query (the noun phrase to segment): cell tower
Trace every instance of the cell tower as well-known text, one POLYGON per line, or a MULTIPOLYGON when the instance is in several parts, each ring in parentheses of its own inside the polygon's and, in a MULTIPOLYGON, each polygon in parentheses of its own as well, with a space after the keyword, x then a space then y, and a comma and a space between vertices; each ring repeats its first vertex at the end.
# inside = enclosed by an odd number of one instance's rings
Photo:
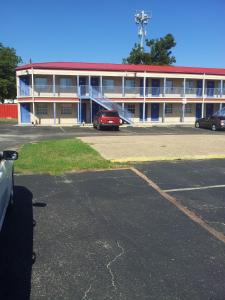
POLYGON ((135 22, 138 26, 138 35, 140 39, 140 44, 143 49, 144 47, 144 40, 147 34, 146 27, 148 23, 151 18, 151 14, 144 12, 144 10, 143 10, 140 12, 135 14, 135 22))

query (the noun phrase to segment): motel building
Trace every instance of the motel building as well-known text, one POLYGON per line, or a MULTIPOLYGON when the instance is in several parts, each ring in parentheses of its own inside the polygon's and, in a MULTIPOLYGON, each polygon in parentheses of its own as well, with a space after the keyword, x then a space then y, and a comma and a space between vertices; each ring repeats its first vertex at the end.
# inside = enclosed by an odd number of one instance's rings
POLYGON ((68 125, 91 124, 99 109, 117 109, 123 122, 134 125, 142 123, 151 124, 157 123, 176 124, 184 123, 194 124, 195 120, 204 116, 210 116, 225 105, 225 69, 169 66, 135 65, 119 64, 64 62, 48 62, 44 63, 34 63, 20 66, 16 69, 17 83, 18 117, 19 125, 33 124, 38 125, 68 125))

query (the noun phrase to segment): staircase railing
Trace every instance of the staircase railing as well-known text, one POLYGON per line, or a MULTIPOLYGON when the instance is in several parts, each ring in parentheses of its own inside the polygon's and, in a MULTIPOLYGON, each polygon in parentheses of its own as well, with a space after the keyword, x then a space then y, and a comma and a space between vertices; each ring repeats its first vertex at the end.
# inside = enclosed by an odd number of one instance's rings
POLYGON ((80 86, 78 90, 81 99, 83 98, 87 98, 87 96, 93 101, 105 108, 105 109, 110 110, 114 110, 118 111, 118 113, 121 119, 125 121, 126 123, 131 124, 133 123, 132 118, 135 116, 130 111, 121 105, 109 99, 102 95, 102 92, 98 89, 91 86, 89 87, 88 92, 86 87, 80 86), (85 92, 85 93, 82 92, 86 91, 85 92))

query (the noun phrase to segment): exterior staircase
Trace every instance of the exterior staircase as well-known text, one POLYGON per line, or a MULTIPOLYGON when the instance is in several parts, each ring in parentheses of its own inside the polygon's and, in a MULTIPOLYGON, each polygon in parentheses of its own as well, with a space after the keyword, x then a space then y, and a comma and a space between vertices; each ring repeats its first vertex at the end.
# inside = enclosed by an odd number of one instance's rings
POLYGON ((86 99, 88 98, 100 105, 104 108, 108 110, 116 110, 122 120, 129 124, 133 124, 132 117, 133 119, 133 114, 119 104, 103 96, 101 92, 97 89, 93 87, 89 87, 87 92, 87 88, 85 87, 80 86, 79 89, 79 94, 81 99, 86 99))

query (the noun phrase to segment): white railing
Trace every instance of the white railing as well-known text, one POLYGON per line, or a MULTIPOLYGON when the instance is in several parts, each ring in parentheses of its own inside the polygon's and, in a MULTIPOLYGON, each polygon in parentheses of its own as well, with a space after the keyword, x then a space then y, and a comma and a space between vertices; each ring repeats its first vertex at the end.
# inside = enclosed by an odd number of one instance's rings
MULTIPOLYGON (((140 86, 136 87, 122 87, 122 85, 110 86, 98 86, 80 85, 80 95, 78 95, 78 87, 75 85, 68 86, 58 85, 52 86, 54 85, 34 85, 34 96, 36 97, 47 96, 51 97, 53 96, 57 97, 64 96, 73 96, 90 97, 90 88, 93 88, 96 94, 96 96, 112 98, 115 97, 132 97, 137 98, 144 97, 144 88, 140 86)), ((225 96, 225 86, 221 91, 221 88, 204 88, 204 96, 202 88, 192 88, 186 87, 184 92, 184 88, 179 86, 175 87, 160 87, 145 87, 145 97, 153 98, 158 97, 191 97, 200 98, 204 97, 209 98, 220 98, 225 96)), ((18 87, 18 91, 19 97, 27 97, 32 96, 32 87, 28 85, 24 86, 18 87)))

